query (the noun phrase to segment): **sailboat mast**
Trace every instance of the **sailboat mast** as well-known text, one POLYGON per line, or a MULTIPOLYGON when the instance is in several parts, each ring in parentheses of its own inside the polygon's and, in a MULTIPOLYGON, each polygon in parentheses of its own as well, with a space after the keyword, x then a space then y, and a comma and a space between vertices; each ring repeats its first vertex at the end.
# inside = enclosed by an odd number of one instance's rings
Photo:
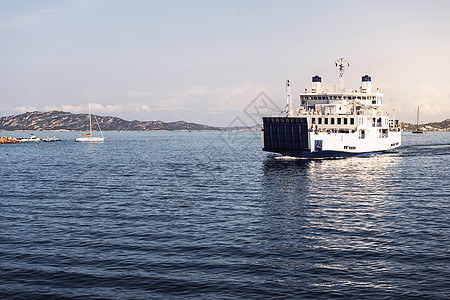
POLYGON ((89 122, 90 132, 90 136, 92 136, 92 123, 91 116, 91 112, 90 101, 88 105, 89 115, 89 122))
POLYGON ((419 107, 418 105, 417 111, 416 126, 416 130, 418 130, 419 126, 419 107))

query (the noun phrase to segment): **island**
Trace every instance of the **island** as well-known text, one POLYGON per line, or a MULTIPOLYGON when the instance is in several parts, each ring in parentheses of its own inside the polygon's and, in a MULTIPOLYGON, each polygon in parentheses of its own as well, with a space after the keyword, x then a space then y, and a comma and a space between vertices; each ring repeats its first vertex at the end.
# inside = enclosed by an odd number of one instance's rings
MULTIPOLYGON (((23 114, 0 117, 0 131, 89 131, 88 114, 75 114, 68 112, 60 111, 40 112, 36 111, 34 112, 27 112, 23 114)), ((102 130, 107 131, 207 131, 220 130, 220 128, 211 126, 193 123, 189 123, 184 121, 169 122, 155 121, 128 121, 117 117, 109 116, 103 116, 95 115, 102 130)))

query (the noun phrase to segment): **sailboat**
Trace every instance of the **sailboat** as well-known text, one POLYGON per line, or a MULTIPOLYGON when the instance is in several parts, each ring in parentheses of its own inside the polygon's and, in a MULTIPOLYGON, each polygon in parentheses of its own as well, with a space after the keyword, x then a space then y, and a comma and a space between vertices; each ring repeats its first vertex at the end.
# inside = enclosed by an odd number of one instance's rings
POLYGON ((418 105, 417 112, 416 124, 416 128, 413 132, 412 130, 412 133, 422 133, 424 132, 420 129, 419 128, 419 107, 418 105))
POLYGON ((76 137, 74 141, 77 142, 91 142, 89 143, 96 142, 104 142, 104 137, 99 124, 97 118, 94 113, 94 118, 102 137, 95 137, 93 136, 92 125, 92 118, 93 110, 92 110, 90 102, 89 103, 88 107, 89 113, 89 133, 81 134, 81 137, 76 137))

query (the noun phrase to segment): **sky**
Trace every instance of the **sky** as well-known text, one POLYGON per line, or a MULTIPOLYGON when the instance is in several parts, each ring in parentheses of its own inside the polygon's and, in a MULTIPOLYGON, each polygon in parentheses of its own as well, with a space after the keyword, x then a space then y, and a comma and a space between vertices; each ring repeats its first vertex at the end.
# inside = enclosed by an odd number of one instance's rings
POLYGON ((254 125, 255 119, 248 116, 248 107, 254 105, 262 94, 277 107, 285 107, 285 81, 290 77, 294 104, 298 104, 298 94, 306 88, 311 89, 311 76, 320 75, 325 86, 332 87, 338 83, 338 74, 334 63, 338 57, 346 57, 351 64, 346 73, 346 88, 357 89, 364 74, 371 75, 373 87, 379 87, 384 93, 384 111, 395 111, 395 116, 405 122, 415 122, 416 110, 420 105, 420 123, 441 121, 450 117, 450 1, 345 1, 255 1, 245 0, 211 1, 65 0, 0 0, 0 117, 30 111, 62 110, 77 113, 87 113, 87 106, 90 101, 96 114, 117 116, 127 120, 161 120, 167 122, 180 120, 217 126, 227 126, 239 119, 242 125, 254 125))

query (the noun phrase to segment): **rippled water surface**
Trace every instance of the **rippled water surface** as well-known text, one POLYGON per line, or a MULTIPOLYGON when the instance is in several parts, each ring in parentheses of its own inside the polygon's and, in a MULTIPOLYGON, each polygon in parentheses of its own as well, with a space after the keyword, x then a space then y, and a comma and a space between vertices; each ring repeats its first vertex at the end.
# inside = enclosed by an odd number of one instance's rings
MULTIPOLYGON (((360 299, 399 298, 450 299, 449 171, 450 157, 450 133, 403 134, 403 146, 395 152, 375 156, 320 160, 289 159, 262 152, 259 132, 145 132, 140 133, 107 133, 107 142, 100 144, 73 143, 74 133, 57 133, 62 138, 71 138, 58 143, 34 143, 0 146, 0 298, 73 298, 77 299, 220 298, 327 298, 360 299)), ((0 136, 18 136, 18 133, 1 133, 0 136)), ((38 133, 41 138, 55 133, 38 133)))

